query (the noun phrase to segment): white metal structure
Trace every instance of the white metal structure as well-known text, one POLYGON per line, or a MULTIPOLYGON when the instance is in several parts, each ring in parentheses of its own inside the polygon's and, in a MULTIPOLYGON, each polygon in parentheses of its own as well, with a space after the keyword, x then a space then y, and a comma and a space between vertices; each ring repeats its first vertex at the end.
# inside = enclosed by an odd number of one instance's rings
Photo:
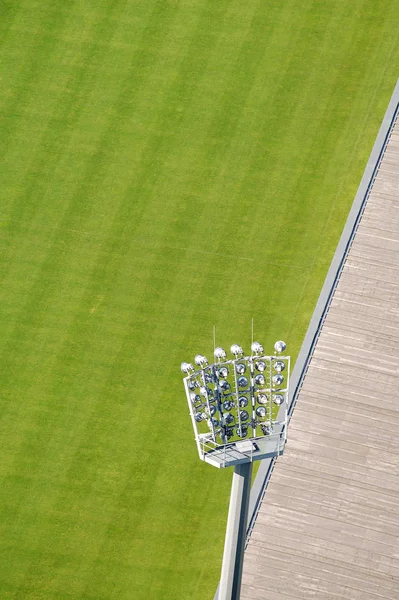
POLYGON ((217 467, 222 468, 278 455, 283 452, 286 439, 287 405, 290 365, 290 357, 280 355, 285 349, 285 342, 275 342, 275 355, 265 355, 261 344, 254 342, 251 347, 252 355, 244 356, 243 349, 236 343, 230 348, 234 358, 229 360, 221 347, 214 350, 215 363, 209 364, 205 356, 199 354, 195 358, 196 367, 189 363, 182 363, 181 369, 186 375, 183 380, 200 459, 217 467))
POLYGON ((242 348, 237 343, 231 346, 232 359, 228 359, 225 350, 219 347, 214 350, 215 363, 209 364, 205 356, 199 354, 195 356, 195 367, 190 363, 182 362, 181 369, 185 376, 183 380, 200 459, 218 468, 234 466, 234 470, 218 600, 239 600, 248 516, 248 509, 253 461, 282 455, 286 441, 288 392, 290 367, 290 357, 282 355, 286 348, 286 343, 279 341, 274 345, 275 355, 264 355, 264 348, 258 341, 251 344, 251 355, 245 356, 242 348))

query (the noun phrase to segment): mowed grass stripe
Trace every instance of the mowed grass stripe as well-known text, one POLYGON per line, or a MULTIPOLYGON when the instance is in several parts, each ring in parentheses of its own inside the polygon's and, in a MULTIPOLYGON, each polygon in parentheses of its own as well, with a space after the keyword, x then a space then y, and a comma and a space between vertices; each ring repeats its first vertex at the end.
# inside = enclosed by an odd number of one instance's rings
MULTIPOLYGON (((63 272, 70 274, 69 268, 62 263, 59 265, 60 257, 64 260, 70 260, 72 264, 76 264, 77 257, 73 255, 68 254, 65 251, 65 244, 68 248, 68 242, 74 249, 74 240, 63 240, 61 235, 61 243, 59 238, 55 240, 55 245, 51 250, 48 262, 42 270, 52 273, 63 272)), ((41 306, 40 298, 35 294, 29 293, 29 301, 31 306, 36 306, 36 311, 38 306, 41 306)), ((91 252, 87 253, 84 248, 77 248, 76 255, 80 255, 85 262, 87 256, 92 257, 93 253, 91 252)), ((43 281, 40 281, 36 284, 40 294, 43 296, 45 290, 47 289, 43 281)), ((68 231, 65 225, 69 225, 64 220, 61 232, 66 229, 68 231)), ((61 282, 62 287, 70 288, 67 282, 61 282)), ((78 203, 83 198, 77 198, 78 203)), ((73 209, 70 209, 70 213, 73 214, 73 209)), ((26 312, 26 307, 24 307, 24 312, 26 312)), ((28 319, 29 321, 30 315, 29 314, 28 319)), ((85 207, 83 204, 83 210, 85 207)))
MULTIPOLYGON (((103 137, 102 148, 98 148, 93 155, 88 154, 89 166, 86 165, 85 178, 81 181, 75 172, 75 180, 78 185, 76 194, 70 201, 63 219, 59 225, 58 231, 51 231, 51 236, 54 244, 49 254, 48 263, 43 268, 51 273, 58 272, 64 272, 68 275, 70 271, 57 264, 60 253, 63 260, 70 260, 73 264, 76 257, 71 257, 65 250, 69 246, 71 234, 70 230, 74 227, 81 227, 84 231, 85 215, 92 217, 99 208, 90 203, 86 193, 93 184, 93 178, 98 177, 98 163, 104 150, 109 145, 109 137, 112 133, 112 127, 106 130, 108 137, 103 137)), ((24 215, 20 211, 24 211, 29 203, 26 198, 22 198, 19 211, 14 214, 9 228, 18 230, 22 225, 24 215)), ((37 226, 43 226, 43 221, 46 222, 51 214, 41 212, 32 223, 31 228, 35 232, 37 226)), ((92 252, 87 253, 83 247, 78 253, 83 257, 88 256, 92 259, 92 252)), ((35 295, 29 294, 31 304, 37 306, 37 299, 35 295)), ((107 254, 107 250, 105 247, 98 260, 103 261, 107 254)), ((40 279, 36 284, 43 294, 46 288, 42 286, 40 279)), ((32 195, 32 187, 27 185, 27 194, 32 195)), ((49 193, 48 202, 51 206, 53 199, 49 193)), ((53 211, 59 218, 63 216, 59 211, 53 211)), ((21 250, 22 255, 26 255, 26 250, 23 246, 21 250)), ((56 186, 56 178, 54 178, 52 189, 56 186)), ((26 236, 28 245, 30 237, 26 236)), ((87 227, 90 232, 90 222, 87 227)), ((39 156, 46 156, 45 152, 39 156)), ((41 201, 40 194, 36 193, 41 201)))
MULTIPOLYGON (((3 237, 9 269, 4 279, 4 304, 2 446, 9 449, 2 466, 3 568, 0 572, 0 589, 5 597, 76 598, 188 598, 212 595, 218 576, 230 475, 198 465, 176 368, 182 358, 212 346, 212 325, 216 323, 220 344, 249 340, 251 315, 255 317, 256 332, 267 344, 288 333, 291 348, 298 348, 362 168, 358 142, 369 112, 384 109, 364 80, 374 80, 386 102, 394 79, 398 50, 392 50, 392 17, 398 4, 392 1, 384 12, 368 2, 302 5, 294 0, 284 4, 252 2, 190 2, 125 2, 47 6, 48 10, 63 10, 62 28, 54 28, 54 48, 42 61, 53 69, 40 71, 29 100, 30 127, 23 114, 15 112, 7 157, 12 168, 0 175, 5 184, 3 237), (384 79, 379 74, 389 55, 392 62, 384 79), (28 139, 35 127, 43 136, 36 141, 28 139), (373 45, 361 48, 373 30, 373 45), (338 178, 345 171, 345 186, 338 178)), ((34 31, 50 31, 48 17, 34 22, 34 31)), ((378 116, 367 134, 370 142, 378 125, 378 116)))
MULTIPOLYGON (((101 268, 105 270, 106 270, 106 263, 104 268, 104 263, 104 262, 109 253, 107 248, 105 248, 103 252, 101 254, 99 262, 103 265, 101 268)), ((57 260, 56 255, 57 254, 52 253, 51 259, 52 263, 50 265, 50 270, 54 268, 55 261, 57 260)), ((67 225, 69 224, 64 221, 63 225, 61 229, 62 230, 67 230, 67 225)), ((37 299, 35 296, 33 299, 33 304, 37 304, 37 299)), ((117 233, 116 236, 114 231, 114 233, 114 238, 117 239, 117 233)), ((71 212, 73 215, 74 210, 70 210, 70 214, 71 212)), ((72 261, 72 263, 75 259, 73 256, 72 261)), ((40 288, 40 284, 39 282, 39 286, 40 288)))
MULTIPOLYGON (((56 210, 60 202, 63 208, 65 201, 65 192, 71 193, 71 185, 81 184, 76 170, 80 169, 84 181, 87 177, 86 172, 90 164, 96 167, 101 159, 100 135, 105 136, 109 132, 107 128, 95 125, 99 118, 106 125, 119 88, 119 77, 114 85, 104 85, 104 72, 109 73, 112 69, 115 56, 112 52, 104 54, 102 44, 110 43, 114 30, 119 25, 117 20, 103 17, 99 22, 94 32, 90 33, 91 44, 85 44, 86 50, 80 58, 81 62, 73 81, 61 82, 60 91, 66 101, 57 107, 63 111, 55 115, 54 121, 50 120, 48 126, 52 135, 43 137, 43 143, 58 151, 48 165, 49 174, 54 173, 54 180, 46 178, 37 182, 39 186, 37 196, 42 200, 43 183, 52 184, 50 189, 54 192, 59 177, 69 176, 60 187, 64 194, 61 198, 55 198, 51 195, 46 202, 59 219, 59 211, 56 210), (62 161, 59 170, 57 162, 62 161), (102 71, 103 62, 107 67, 102 71), (70 151, 65 153, 66 148, 70 151)), ((15 211, 15 218, 21 219, 21 206, 25 209, 26 199, 22 195, 15 211)), ((44 88, 46 91, 46 81, 37 83, 36 103, 40 98, 44 88)), ((89 201, 80 206, 81 211, 92 206, 89 201)), ((105 137, 102 141, 104 147, 109 140, 105 137)), ((37 170, 34 165, 32 169, 32 178, 37 170)), ((61 49, 66 46, 61 37, 61 49)), ((48 121, 48 113, 41 116, 48 121)), ((36 160, 43 160, 41 152, 36 160)), ((28 212, 27 219, 31 216, 28 212)), ((80 190, 81 193, 88 190, 80 190)))
MULTIPOLYGON (((32 572, 35 572, 35 568, 32 568, 32 572)), ((65 369, 65 364, 64 367, 65 369)))

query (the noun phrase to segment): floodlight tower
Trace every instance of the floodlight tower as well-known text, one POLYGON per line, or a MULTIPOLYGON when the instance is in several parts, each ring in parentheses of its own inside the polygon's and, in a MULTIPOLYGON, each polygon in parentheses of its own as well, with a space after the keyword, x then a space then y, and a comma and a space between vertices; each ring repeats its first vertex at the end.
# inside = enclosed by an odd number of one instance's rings
POLYGON ((251 343, 251 356, 245 356, 243 349, 237 343, 231 346, 232 359, 228 359, 225 350, 219 347, 214 350, 214 363, 210 364, 205 356, 198 354, 194 360, 195 365, 185 362, 180 365, 185 376, 183 380, 200 459, 218 468, 234 467, 218 600, 239 600, 248 516, 248 511, 253 461, 279 456, 283 452, 287 433, 287 407, 290 357, 282 355, 287 345, 281 340, 274 345, 275 354, 269 356, 264 354, 263 346, 258 342, 251 343))

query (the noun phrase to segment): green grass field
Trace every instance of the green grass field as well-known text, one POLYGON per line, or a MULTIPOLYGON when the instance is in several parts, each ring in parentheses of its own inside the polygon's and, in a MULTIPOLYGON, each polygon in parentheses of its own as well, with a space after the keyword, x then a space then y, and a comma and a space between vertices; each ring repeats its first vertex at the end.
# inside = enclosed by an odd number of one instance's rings
POLYGON ((255 336, 270 351, 275 340, 285 338, 294 357, 298 350, 399 71, 398 0, 107 0, 3 0, 0 5, 0 157, 1 292, 0 511, 0 600, 196 600, 213 597, 220 568, 231 472, 220 472, 198 461, 179 370, 180 362, 213 350, 212 327, 217 326, 217 343, 226 347, 236 341, 248 349, 252 316, 255 320, 255 336))

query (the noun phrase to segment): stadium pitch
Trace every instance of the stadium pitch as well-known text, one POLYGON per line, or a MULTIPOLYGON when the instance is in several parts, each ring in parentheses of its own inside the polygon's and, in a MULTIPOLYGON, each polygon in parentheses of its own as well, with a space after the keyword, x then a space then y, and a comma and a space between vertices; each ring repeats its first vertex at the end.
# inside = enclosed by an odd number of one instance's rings
POLYGON ((221 346, 237 342, 249 348, 252 316, 256 335, 268 351, 276 339, 284 338, 296 355, 396 79, 399 60, 397 29, 398 0, 313 1, 237 0, 17 0, 3 2, 0 8, 2 86, 0 90, 1 361, 0 414, 0 596, 2 600, 194 600, 213 596, 219 575, 231 474, 214 469, 198 461, 179 371, 180 361, 213 351, 213 324, 221 346))

